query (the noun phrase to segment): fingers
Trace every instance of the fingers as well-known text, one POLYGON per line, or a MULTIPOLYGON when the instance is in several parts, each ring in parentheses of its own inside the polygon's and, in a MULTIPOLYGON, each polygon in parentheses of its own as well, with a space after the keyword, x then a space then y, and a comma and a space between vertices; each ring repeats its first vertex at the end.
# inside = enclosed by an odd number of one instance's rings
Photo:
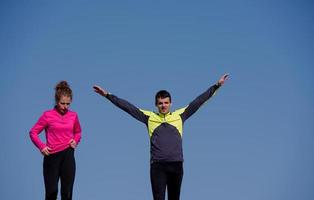
POLYGON ((221 82, 223 83, 228 79, 229 75, 230 74, 226 74, 222 77, 221 82))
POLYGON ((75 148, 76 148, 77 145, 75 140, 73 139, 71 139, 69 143, 70 145, 70 147, 75 148))
POLYGON ((98 90, 100 90, 100 87, 96 85, 94 85, 93 88, 95 91, 98 90))
POLYGON ((226 80, 228 79, 229 75, 230 74, 224 74, 220 79, 218 82, 220 85, 223 85, 226 80))
POLYGON ((47 147, 43 148, 45 149, 42 149, 41 153, 45 156, 49 156, 51 153, 50 154, 51 148, 47 147))
POLYGON ((103 96, 106 96, 108 92, 99 86, 98 85, 94 85, 93 88, 95 92, 103 96))
POLYGON ((94 91, 100 94, 104 92, 102 88, 100 86, 94 85, 93 87, 94 91))
POLYGON ((93 88, 96 93, 100 93, 101 92, 101 88, 99 86, 95 85, 94 84, 93 88))

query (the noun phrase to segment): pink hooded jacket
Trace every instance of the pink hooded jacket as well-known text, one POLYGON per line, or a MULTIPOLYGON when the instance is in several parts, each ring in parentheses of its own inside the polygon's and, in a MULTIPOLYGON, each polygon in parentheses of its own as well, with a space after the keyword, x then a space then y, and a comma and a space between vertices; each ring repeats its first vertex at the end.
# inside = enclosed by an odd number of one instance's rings
POLYGON ((63 116, 58 112, 56 108, 46 111, 42 115, 30 131, 30 137, 32 141, 40 151, 44 148, 47 147, 51 148, 51 153, 55 153, 63 150, 70 147, 70 143, 71 139, 74 139, 77 145, 80 141, 81 137, 81 128, 77 114, 78 113, 68 110, 63 116), (40 140, 39 135, 45 129, 46 140, 46 144, 40 140))

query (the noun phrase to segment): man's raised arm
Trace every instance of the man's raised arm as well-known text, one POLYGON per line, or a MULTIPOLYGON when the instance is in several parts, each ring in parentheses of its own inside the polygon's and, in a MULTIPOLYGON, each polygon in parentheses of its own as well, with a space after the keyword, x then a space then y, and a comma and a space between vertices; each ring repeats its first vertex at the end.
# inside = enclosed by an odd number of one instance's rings
POLYGON ((117 97, 117 96, 114 95, 109 93, 108 91, 97 85, 94 85, 93 88, 95 92, 102 96, 107 98, 109 100, 115 105, 121 109, 128 113, 136 119, 146 124, 147 125, 148 120, 148 116, 144 114, 141 110, 132 104, 125 100, 117 97))
POLYGON ((184 122, 187 119, 197 111, 201 106, 202 105, 215 94, 216 90, 224 84, 227 79, 229 75, 228 74, 224 74, 217 82, 217 83, 213 85, 203 93, 196 98, 189 104, 181 115, 181 116, 184 122))

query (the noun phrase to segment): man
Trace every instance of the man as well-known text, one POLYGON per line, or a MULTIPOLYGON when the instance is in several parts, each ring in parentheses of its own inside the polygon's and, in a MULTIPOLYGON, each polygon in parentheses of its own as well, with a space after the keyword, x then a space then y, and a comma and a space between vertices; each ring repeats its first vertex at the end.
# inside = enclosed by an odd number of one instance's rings
POLYGON ((93 86, 95 92, 105 97, 118 107, 128 113, 136 119, 142 122, 147 126, 150 138, 151 150, 151 164, 150 171, 151 183, 154 200, 164 200, 166 188, 167 188, 168 200, 180 200, 180 191, 183 174, 183 161, 182 138, 183 125, 186 120, 199 109, 201 105, 207 101, 210 97, 214 95, 215 91, 224 84, 229 74, 225 74, 219 79, 217 83, 212 86, 202 94, 195 99, 186 107, 176 110, 173 112, 170 111, 171 105, 171 94, 165 90, 162 90, 156 93, 155 100, 155 104, 158 110, 158 113, 140 109, 128 102, 114 95, 97 85, 93 86))

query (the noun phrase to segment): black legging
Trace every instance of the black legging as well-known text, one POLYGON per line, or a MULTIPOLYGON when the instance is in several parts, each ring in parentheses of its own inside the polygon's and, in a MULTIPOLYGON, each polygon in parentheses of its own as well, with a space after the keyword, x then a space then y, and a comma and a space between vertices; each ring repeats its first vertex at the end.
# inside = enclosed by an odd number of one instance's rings
POLYGON ((61 183, 61 200, 72 200, 72 193, 75 176, 75 172, 76 166, 75 167, 74 149, 68 148, 64 150, 44 157, 43 167, 43 171, 45 186, 45 193, 46 191, 45 198, 47 200, 56 200, 58 192, 58 182, 60 177, 61 183))
POLYGON ((154 200, 165 200, 165 193, 167 187, 168 200, 179 200, 180 198, 180 191, 183 175, 183 163, 181 162, 153 162, 151 165, 150 173, 151 179, 151 183, 154 200))

